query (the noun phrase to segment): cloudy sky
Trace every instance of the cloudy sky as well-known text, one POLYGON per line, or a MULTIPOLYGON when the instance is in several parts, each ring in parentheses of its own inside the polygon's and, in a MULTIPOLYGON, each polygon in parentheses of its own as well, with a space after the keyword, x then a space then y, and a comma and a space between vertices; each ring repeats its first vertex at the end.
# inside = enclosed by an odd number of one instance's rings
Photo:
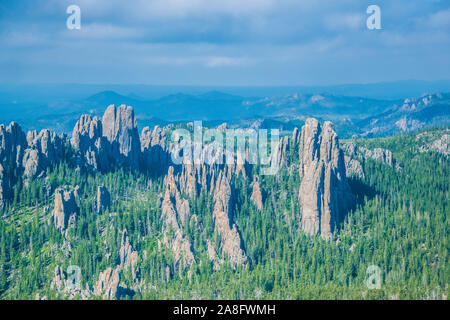
POLYGON ((39 0, 33 1, 13 0, 0 0, 0 83, 62 83, 220 85, 321 85, 351 83, 364 83, 412 79, 425 80, 450 79, 450 1, 442 0, 190 0, 39 0), (367 17, 366 8, 374 3, 381 8, 381 30, 368 30, 366 24, 367 17), (67 6, 77 4, 81 10, 81 30, 70 30, 66 28, 67 6))

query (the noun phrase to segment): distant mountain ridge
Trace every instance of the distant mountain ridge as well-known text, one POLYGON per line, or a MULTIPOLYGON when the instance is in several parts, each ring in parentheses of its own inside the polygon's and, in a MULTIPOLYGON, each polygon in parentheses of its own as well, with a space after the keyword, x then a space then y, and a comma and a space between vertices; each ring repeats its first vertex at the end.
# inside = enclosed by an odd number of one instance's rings
POLYGON ((426 94, 419 97, 399 100, 387 100, 350 96, 345 96, 326 93, 319 94, 301 93, 274 96, 256 97, 245 97, 214 90, 197 94, 177 93, 171 94, 155 99, 146 99, 134 93, 127 96, 111 90, 105 90, 78 100, 59 100, 44 104, 37 104, 20 103, 3 106, 0 123, 8 123, 13 119, 18 121, 27 129, 35 129, 50 128, 57 132, 70 133, 77 120, 80 113, 87 113, 93 116, 101 117, 105 105, 118 104, 132 105, 142 126, 152 126, 201 120, 207 125, 216 125, 226 122, 231 126, 261 128, 269 129, 274 128, 290 132, 296 126, 301 126, 309 116, 325 121, 333 121, 339 134, 344 137, 355 135, 372 136, 390 135, 438 125, 449 124, 449 108, 450 104, 449 93, 426 94), (425 97, 430 100, 429 102, 424 101, 425 97))
POLYGON ((357 124, 360 129, 360 135, 365 136, 374 136, 393 135, 401 133, 409 132, 430 127, 448 125, 450 122, 450 93, 437 93, 420 96, 416 98, 403 100, 403 103, 396 105, 387 111, 383 113, 365 119, 357 124))

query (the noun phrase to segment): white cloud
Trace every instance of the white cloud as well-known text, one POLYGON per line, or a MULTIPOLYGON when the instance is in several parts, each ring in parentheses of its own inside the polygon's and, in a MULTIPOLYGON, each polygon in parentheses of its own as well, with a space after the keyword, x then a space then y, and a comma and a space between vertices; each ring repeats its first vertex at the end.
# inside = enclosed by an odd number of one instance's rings
POLYGON ((136 28, 119 26, 108 23, 94 23, 90 24, 82 24, 80 30, 64 30, 64 34, 71 37, 89 39, 103 40, 112 39, 135 39, 140 37, 144 35, 141 29, 136 28))
POLYGON ((18 47, 22 47, 37 46, 47 43, 48 38, 45 34, 34 31, 13 31, 7 33, 0 42, 5 46, 18 47))
POLYGON ((205 66, 213 68, 216 67, 227 67, 234 66, 232 67, 247 65, 252 62, 250 59, 246 58, 224 57, 225 56, 218 56, 214 57, 210 57, 206 58, 205 65, 205 66))
POLYGON ((365 18, 364 13, 344 13, 340 14, 330 15, 325 18, 325 24, 329 30, 338 31, 336 32, 346 31, 350 29, 352 30, 363 29, 365 26, 365 18))
POLYGON ((450 27, 450 9, 446 9, 448 10, 443 10, 433 14, 431 14, 428 20, 430 26, 440 28, 446 28, 450 27))

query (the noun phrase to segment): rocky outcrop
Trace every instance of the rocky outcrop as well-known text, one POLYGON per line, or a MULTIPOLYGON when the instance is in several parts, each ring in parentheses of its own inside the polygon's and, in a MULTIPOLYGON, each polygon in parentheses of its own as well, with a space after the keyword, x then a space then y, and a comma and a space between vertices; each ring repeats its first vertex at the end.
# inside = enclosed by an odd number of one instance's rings
POLYGON ((62 231, 66 230, 68 226, 71 219, 75 219, 79 211, 78 205, 77 205, 74 192, 73 190, 66 191, 63 189, 57 189, 55 192, 55 199, 54 208, 52 214, 53 220, 56 228, 62 231))
POLYGON ((98 186, 97 191, 97 201, 96 206, 98 214, 99 213, 101 213, 103 209, 109 208, 110 204, 110 194, 107 188, 103 186, 98 186))
POLYGON ((365 148, 360 148, 360 150, 363 154, 365 158, 370 158, 381 163, 386 164, 390 166, 394 166, 394 159, 391 151, 386 149, 378 148, 372 149, 374 150, 369 150, 365 148))
POLYGON ((44 172, 47 168, 52 166, 63 159, 64 154, 66 136, 59 136, 47 129, 43 129, 39 134, 37 131, 29 131, 26 137, 27 141, 27 148, 23 159, 24 175, 27 177, 34 177, 44 172))
POLYGON ((450 153, 450 136, 449 134, 445 134, 439 139, 435 140, 432 144, 430 148, 435 151, 439 153, 441 153, 445 155, 449 155, 450 153))
POLYGON ((358 160, 352 159, 348 156, 345 156, 345 160, 346 172, 347 177, 361 179, 365 177, 363 168, 361 164, 358 160))
POLYGON ((278 142, 277 151, 274 155, 275 159, 272 160, 276 160, 280 167, 286 166, 288 165, 287 152, 289 149, 290 145, 290 141, 288 136, 284 136, 286 137, 281 138, 279 144, 278 142))
MULTIPOLYGON (((440 153, 444 155, 450 155, 450 134, 448 133, 444 133, 438 138, 429 143, 423 145, 419 147, 419 151, 423 153, 424 152, 432 151, 440 153)), ((450 129, 447 129, 446 132, 450 132, 450 129)))
POLYGON ((120 166, 124 165, 134 168, 139 168, 139 155, 141 150, 139 134, 137 130, 137 122, 135 117, 133 107, 122 105, 117 108, 113 105, 110 105, 105 112, 102 119, 102 133, 109 143, 109 153, 110 159, 114 160, 120 166))
POLYGON ((79 166, 84 166, 87 168, 101 171, 105 171, 109 169, 107 140, 103 135, 102 122, 96 117, 93 118, 89 115, 83 115, 76 124, 73 130, 72 137, 70 141, 72 146, 77 153, 78 157, 77 161, 79 166))
POLYGON ((250 199, 255 205, 258 209, 258 210, 262 210, 263 204, 262 194, 261 191, 259 181, 255 180, 253 183, 253 187, 252 192, 250 199))
POLYGON ((301 133, 299 129, 296 126, 293 131, 291 136, 285 136, 281 138, 279 142, 275 153, 273 153, 271 161, 275 161, 279 167, 289 167, 293 162, 298 159, 292 159, 291 154, 298 154, 298 147, 300 143, 301 133))
POLYGON ((185 237, 179 222, 187 221, 187 217, 190 213, 188 200, 182 198, 177 186, 174 175, 174 168, 169 166, 169 170, 164 182, 166 189, 161 208, 161 217, 163 221, 163 232, 164 236, 163 240, 164 244, 172 250, 174 254, 175 263, 181 263, 183 268, 189 267, 195 261, 190 242, 185 237))
POLYGON ((0 125, 0 163, 7 164, 11 164, 21 168, 24 153, 27 146, 27 142, 26 137, 19 124, 15 122, 11 122, 6 128, 2 125, 0 125))
POLYGON ((213 268, 216 272, 217 271, 220 269, 220 265, 225 261, 219 259, 217 256, 217 254, 213 244, 212 245, 211 241, 207 240, 207 252, 208 258, 213 264, 213 268))
POLYGON ((166 163, 168 158, 167 152, 160 151, 158 154, 157 149, 163 145, 165 140, 161 137, 163 134, 159 128, 155 128, 153 134, 149 128, 145 128, 141 138, 137 130, 137 123, 133 108, 129 106, 122 105, 116 108, 115 105, 110 105, 106 110, 101 121, 95 117, 88 115, 83 115, 75 126, 72 134, 71 143, 78 157, 76 157, 78 166, 101 171, 107 171, 117 167, 127 166, 135 169, 139 169, 141 164, 151 167, 157 163, 166 163), (165 161, 162 159, 165 155, 165 161))
POLYGON ((319 234, 326 239, 330 237, 335 227, 342 219, 345 213, 351 205, 354 199, 347 181, 346 172, 343 154, 339 147, 339 142, 338 137, 330 122, 325 122, 322 127, 316 119, 308 118, 304 126, 303 125, 299 147, 300 165, 300 175, 302 179, 299 192, 299 199, 301 208, 302 228, 305 232, 311 235, 319 234))
POLYGON ((118 299, 120 295, 120 285, 119 287, 120 279, 120 274, 118 268, 114 269, 108 267, 105 271, 99 274, 99 278, 97 282, 94 287, 94 294, 98 296, 102 296, 103 298, 112 300, 113 299, 118 299))
POLYGON ((223 252, 227 255, 232 266, 234 266, 246 263, 247 257, 241 247, 241 239, 236 226, 233 222, 233 207, 232 192, 230 183, 224 173, 220 172, 216 182, 213 200, 214 204, 213 216, 215 225, 215 229, 218 233, 221 239, 221 247, 223 252))
POLYGON ((156 126, 152 131, 149 127, 145 127, 142 131, 140 138, 141 152, 141 167, 145 170, 147 170, 153 174, 159 175, 167 171, 167 169, 170 163, 170 157, 166 132, 169 127, 163 128, 158 127, 160 126, 156 126))
POLYGON ((63 270, 61 266, 56 266, 54 272, 54 277, 50 284, 50 289, 64 294, 64 298, 71 299, 78 295, 82 300, 86 300, 90 298, 91 292, 86 284, 86 289, 82 289, 81 286, 77 289, 74 283, 70 284, 70 279, 68 279, 67 273, 63 270))
POLYGON ((122 234, 121 246, 119 250, 120 262, 120 270, 124 270, 128 269, 131 271, 132 277, 133 282, 137 280, 137 269, 138 255, 137 251, 133 250, 132 246, 130 243, 126 228, 122 234))
POLYGON ((64 152, 65 136, 60 137, 46 128, 39 133, 36 131, 30 131, 25 137, 25 134, 17 123, 13 122, 5 129, 3 125, 0 125, 0 161, 4 164, 10 163, 14 165, 18 168, 23 168, 25 177, 33 177, 39 175, 47 168, 63 158, 64 152))
POLYGON ((387 149, 379 148, 369 149, 364 147, 358 146, 353 142, 348 142, 343 144, 342 143, 342 148, 345 153, 348 157, 346 160, 347 169, 348 167, 352 172, 354 168, 354 170, 359 171, 359 166, 356 162, 351 160, 358 160, 359 164, 363 163, 369 159, 371 159, 380 163, 388 165, 397 169, 401 169, 401 164, 397 161, 395 159, 391 151, 387 149))
POLYGON ((10 193, 8 180, 6 176, 5 175, 5 171, 2 165, 0 163, 0 210, 3 209, 5 202, 5 200, 9 198, 9 193, 10 193))

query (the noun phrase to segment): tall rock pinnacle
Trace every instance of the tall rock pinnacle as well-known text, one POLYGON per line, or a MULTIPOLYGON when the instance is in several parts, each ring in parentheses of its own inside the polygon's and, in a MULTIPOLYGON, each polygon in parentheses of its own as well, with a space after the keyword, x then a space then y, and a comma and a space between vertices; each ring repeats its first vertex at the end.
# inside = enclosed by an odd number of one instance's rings
POLYGON ((119 165, 127 165, 134 168, 138 168, 139 164, 139 156, 141 149, 139 134, 137 128, 137 123, 133 108, 129 106, 122 105, 117 108, 113 105, 110 105, 105 112, 102 119, 103 135, 111 143, 111 151, 110 155, 114 158, 119 165))
POLYGON ((339 139, 330 122, 325 122, 322 127, 316 119, 308 118, 302 129, 299 148, 300 164, 300 174, 302 178, 299 193, 299 198, 301 207, 302 223, 302 229, 307 233, 311 235, 319 234, 326 239, 330 237, 335 227, 342 219, 344 214, 354 201, 354 197, 350 189, 346 177, 344 157, 342 152, 339 147, 339 139))
POLYGON ((233 222, 233 212, 232 207, 233 207, 231 187, 228 179, 223 172, 220 172, 216 182, 216 186, 213 198, 214 202, 214 207, 213 214, 215 225, 215 229, 221 237, 221 244, 223 252, 227 255, 232 266, 246 263, 247 259, 245 252, 241 247, 241 238, 236 226, 233 222))

